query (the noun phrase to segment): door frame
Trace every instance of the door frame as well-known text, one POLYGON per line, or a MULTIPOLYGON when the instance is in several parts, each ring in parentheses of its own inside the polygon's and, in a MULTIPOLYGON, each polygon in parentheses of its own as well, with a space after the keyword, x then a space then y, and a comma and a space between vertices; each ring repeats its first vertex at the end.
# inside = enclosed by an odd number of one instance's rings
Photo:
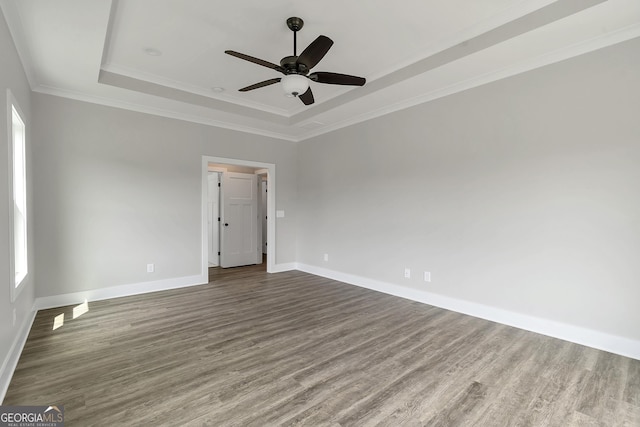
MULTIPOLYGON (((268 253, 268 247, 266 238, 263 234, 263 228, 266 234, 266 223, 263 227, 262 222, 263 217, 266 216, 268 221, 268 200, 264 203, 267 204, 267 209, 266 211, 262 209, 262 196, 263 184, 267 185, 268 189, 268 171, 263 169, 257 170, 255 172, 258 178, 258 188, 260 197, 259 202, 260 206, 259 210, 262 216, 259 221, 260 233, 259 238, 260 242, 260 246, 259 251, 260 260, 262 260, 263 254, 268 253), (265 178, 263 182, 263 177, 265 178)), ((266 191, 267 195, 268 197, 268 191, 266 191)))
POLYGON ((276 207, 275 203, 276 187, 276 164, 267 163, 202 155, 201 176, 202 176, 201 191, 202 198, 201 203, 202 211, 201 215, 202 271, 203 276, 208 277, 208 181, 209 163, 225 164, 249 167, 266 170, 268 182, 270 186, 267 195, 267 240, 269 244, 267 248, 267 272, 271 273, 275 272, 275 264, 277 243, 276 234, 276 207))

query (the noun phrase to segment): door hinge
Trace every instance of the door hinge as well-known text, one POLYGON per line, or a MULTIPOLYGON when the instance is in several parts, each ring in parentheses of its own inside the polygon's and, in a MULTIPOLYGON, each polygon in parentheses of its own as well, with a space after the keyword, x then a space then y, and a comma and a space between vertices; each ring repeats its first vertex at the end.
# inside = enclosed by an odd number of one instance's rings
POLYGON ((219 181, 218 186, 219 187, 221 187, 221 183, 219 181))
POLYGON ((222 255, 220 254, 222 253, 218 252, 218 256, 222 255))
POLYGON ((218 222, 222 221, 221 220, 220 216, 219 218, 218 216, 218 222))

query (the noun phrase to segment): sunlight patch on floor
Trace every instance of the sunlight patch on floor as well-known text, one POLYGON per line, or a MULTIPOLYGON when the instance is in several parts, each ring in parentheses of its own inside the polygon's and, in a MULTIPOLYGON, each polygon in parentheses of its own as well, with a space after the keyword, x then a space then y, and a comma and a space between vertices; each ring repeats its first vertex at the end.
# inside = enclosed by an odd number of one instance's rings
POLYGON ((88 302, 85 298, 85 301, 77 306, 73 308, 73 319, 75 319, 79 317, 83 314, 89 311, 88 302))
POLYGON ((64 322, 64 313, 62 313, 59 315, 54 317, 53 328, 53 330, 55 330, 63 326, 64 322))
MULTIPOLYGON (((85 298, 85 301, 78 305, 73 308, 72 319, 76 319, 89 311, 88 301, 85 298)), ((53 330, 55 330, 63 326, 65 318, 64 312, 54 317, 53 330)))

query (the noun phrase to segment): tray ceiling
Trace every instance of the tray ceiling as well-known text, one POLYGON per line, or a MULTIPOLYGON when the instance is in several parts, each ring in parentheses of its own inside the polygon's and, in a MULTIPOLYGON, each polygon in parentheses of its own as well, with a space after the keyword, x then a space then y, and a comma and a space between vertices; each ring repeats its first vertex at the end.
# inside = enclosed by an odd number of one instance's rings
POLYGON ((226 2, 206 0, 56 0, 1 0, 1 5, 33 90, 40 92, 295 141, 299 141, 335 129, 640 36, 640 3, 636 0, 405 0, 391 4, 387 1, 347 2, 335 0, 308 2, 289 0, 226 2), (293 37, 285 22, 289 16, 300 16, 306 23, 298 35, 298 53, 320 34, 330 37, 335 44, 313 71, 327 71, 364 76, 368 83, 362 87, 337 86, 311 83, 316 103, 305 107, 298 99, 286 97, 279 84, 243 93, 236 89, 281 75, 277 72, 224 54, 228 48, 276 63, 293 52, 293 37))

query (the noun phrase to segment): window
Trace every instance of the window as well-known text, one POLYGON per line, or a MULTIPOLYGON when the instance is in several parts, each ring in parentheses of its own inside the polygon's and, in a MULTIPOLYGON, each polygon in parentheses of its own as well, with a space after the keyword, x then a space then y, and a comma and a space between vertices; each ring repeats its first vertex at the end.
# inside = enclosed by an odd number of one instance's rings
POLYGON ((12 175, 13 221, 13 231, 12 236, 13 240, 12 263, 14 277, 12 291, 12 300, 16 297, 21 285, 26 277, 28 272, 27 227, 26 156, 26 127, 20 110, 12 94, 8 91, 9 128, 9 133, 11 141, 10 148, 10 158, 12 175))

